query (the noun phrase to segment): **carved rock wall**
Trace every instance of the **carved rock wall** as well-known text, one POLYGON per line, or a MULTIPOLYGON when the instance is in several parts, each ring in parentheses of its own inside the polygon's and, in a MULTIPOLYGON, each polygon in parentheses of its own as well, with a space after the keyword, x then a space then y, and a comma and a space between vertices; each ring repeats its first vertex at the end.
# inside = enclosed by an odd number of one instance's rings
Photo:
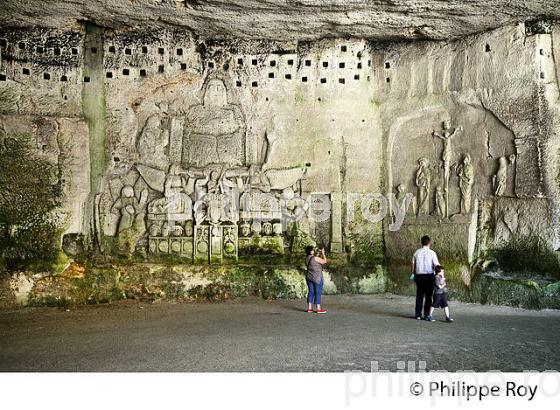
POLYGON ((414 44, 395 48, 384 54, 385 68, 379 81, 384 85, 375 96, 380 100, 382 126, 386 143, 387 179, 386 192, 395 192, 398 184, 402 184, 417 197, 413 203, 419 208, 408 212, 414 215, 404 221, 407 229, 396 232, 387 231, 386 238, 388 257, 399 258, 417 247, 418 237, 406 234, 410 230, 430 232, 432 236, 445 238, 445 243, 439 243, 442 252, 457 255, 459 260, 472 261, 485 245, 493 245, 501 238, 492 237, 489 242, 483 238, 486 221, 480 201, 495 201, 501 198, 544 198, 554 205, 547 213, 537 201, 532 223, 549 227, 542 235, 552 248, 557 247, 558 182, 556 177, 558 162, 558 81, 553 56, 554 49, 552 32, 534 33, 521 24, 466 38, 450 44, 414 44), (425 185, 417 181, 420 158, 427 158, 430 184, 425 209, 420 206, 425 185), (471 158, 472 182, 461 185, 464 158, 467 153, 471 158), (445 202, 445 183, 448 179, 449 216, 443 218, 438 211, 438 203, 445 202), (471 196, 471 212, 460 212, 464 190, 471 196), (447 151, 442 136, 446 132, 442 121, 450 121, 448 135, 458 130, 448 141, 447 151), (449 179, 446 178, 446 163, 449 164, 449 179))
MULTIPOLYGON (((541 31, 521 23, 452 42, 372 43, 365 40, 271 41, 234 40, 214 41, 198 38, 184 30, 114 31, 88 25, 70 30, 0 30, 0 111, 3 115, 3 136, 14 132, 10 123, 24 124, 32 118, 55 123, 69 132, 76 147, 72 153, 76 181, 67 194, 73 232, 92 237, 108 254, 115 246, 126 253, 173 250, 194 259, 198 253, 212 255, 213 247, 236 258, 240 249, 290 250, 295 246, 277 238, 294 230, 299 249, 311 238, 338 251, 380 247, 390 259, 412 254, 423 231, 436 237, 441 252, 467 263, 498 238, 484 228, 503 198, 515 202, 518 198, 539 203, 539 226, 549 226, 551 234, 546 236, 552 248, 557 247, 559 206, 558 121, 558 26, 541 31), (346 194, 359 192, 412 193, 415 197, 399 232, 360 220, 346 221, 346 194), (334 212, 327 223, 279 229, 274 207, 292 199, 293 191, 328 195, 334 212), (252 185, 245 197, 258 202, 256 192, 273 192, 275 204, 258 206, 273 215, 263 223, 253 225, 248 208, 227 217, 216 216, 213 207, 225 201, 223 194, 235 185, 252 185), (173 194, 179 207, 173 212, 181 227, 166 226, 160 216, 167 212, 173 194), (184 211, 202 192, 211 194, 200 213, 184 211)), ((37 137, 38 129, 26 130, 37 137)))

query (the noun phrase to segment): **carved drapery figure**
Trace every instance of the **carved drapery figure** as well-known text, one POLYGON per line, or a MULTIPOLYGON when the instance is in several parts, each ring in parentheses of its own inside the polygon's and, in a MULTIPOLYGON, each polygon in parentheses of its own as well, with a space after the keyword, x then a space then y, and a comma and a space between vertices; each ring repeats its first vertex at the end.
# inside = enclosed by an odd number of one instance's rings
POLYGON ((471 209, 472 195, 472 187, 474 183, 474 169, 472 164, 470 155, 468 153, 464 155, 462 164, 458 167, 457 174, 459 178, 459 185, 461 198, 460 201, 460 213, 465 214, 469 213, 471 209))
POLYGON ((176 165, 171 165, 169 172, 165 180, 164 189, 164 197, 153 200, 148 207, 148 212, 153 215, 165 215, 165 219, 176 221, 192 219, 192 199, 186 191, 188 184, 180 174, 180 168, 176 165))
MULTIPOLYGON (((142 164, 151 167, 163 170, 167 170, 169 163, 168 155, 166 151, 169 144, 168 117, 164 114, 158 113, 152 115, 147 119, 145 124, 138 137, 137 150, 142 164)), ((166 104, 160 104, 160 109, 166 112, 166 104)))
POLYGON ((417 215, 429 213, 429 197, 431 178, 431 173, 430 166, 429 162, 427 158, 420 158, 418 161, 419 166, 416 172, 415 179, 415 183, 418 189, 418 196, 417 215))
POLYGON ((508 171, 508 167, 509 163, 513 164, 515 160, 515 155, 510 155, 508 163, 508 158, 504 157, 499 157, 499 162, 498 169, 492 180, 494 195, 498 196, 502 196, 505 194, 507 186, 508 171))
POLYGON ((187 114, 182 147, 182 162, 184 167, 193 166, 203 166, 215 164, 241 165, 244 161, 244 150, 245 122, 239 107, 228 103, 226 88, 222 80, 216 78, 208 81, 204 95, 202 104, 196 105, 190 108, 187 114))
POLYGON ((445 217, 445 195, 444 191, 441 186, 437 186, 435 192, 435 209, 436 215, 440 216, 441 217, 445 217))
POLYGON ((120 214, 117 231, 118 243, 120 250, 130 254, 134 253, 138 241, 144 234, 146 230, 145 219, 145 207, 147 202, 148 192, 145 188, 142 192, 139 199, 136 198, 133 187, 129 185, 125 185, 121 191, 121 195, 113 205, 111 212, 115 214, 120 214))
POLYGON ((449 183, 451 168, 451 163, 453 154, 451 141, 458 131, 464 130, 462 126, 457 127, 452 132, 449 120, 442 123, 442 132, 440 133, 433 130, 433 136, 440 138, 443 143, 442 157, 444 173, 443 176, 443 187, 445 195, 445 211, 444 216, 449 217, 449 183))
MULTIPOLYGON (((404 184, 399 184, 396 188, 396 192, 395 197, 398 205, 401 209, 401 212, 403 212, 407 215, 414 215, 417 213, 415 212, 414 195, 411 193, 407 193, 406 188, 404 184)), ((395 218, 395 212, 393 212, 393 218, 395 218)))

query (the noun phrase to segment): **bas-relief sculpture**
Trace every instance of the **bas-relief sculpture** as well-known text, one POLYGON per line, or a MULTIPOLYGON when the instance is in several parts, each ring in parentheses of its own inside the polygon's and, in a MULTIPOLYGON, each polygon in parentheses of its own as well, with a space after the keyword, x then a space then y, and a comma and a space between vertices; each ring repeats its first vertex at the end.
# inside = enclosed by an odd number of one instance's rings
POLYGON ((453 152, 452 147, 452 140, 458 132, 463 130, 462 126, 457 127, 452 132, 449 120, 442 123, 443 130, 440 132, 433 131, 433 135, 441 139, 443 143, 442 157, 444 173, 443 176, 443 188, 445 196, 445 203, 444 216, 449 218, 449 182, 451 169, 452 165, 451 164, 453 152))
POLYGON ((474 169, 472 164, 470 155, 468 153, 464 155, 462 163, 459 165, 458 169, 457 174, 459 178, 460 200, 460 214, 466 214, 470 213, 471 209, 472 195, 472 189, 474 182, 474 169))
POLYGON ((244 146, 245 124, 241 110, 237 105, 229 104, 227 98, 227 90, 222 80, 216 78, 208 81, 202 103, 192 106, 187 112, 183 137, 182 163, 183 167, 194 166, 203 166, 214 164, 241 165, 244 161, 244 146))
POLYGON ((418 193, 417 216, 421 215, 425 215, 429 214, 429 201, 430 189, 432 174, 430 167, 430 164, 427 158, 420 158, 418 161, 418 168, 415 175, 415 183, 418 189, 418 193))
POLYGON ((269 163, 277 142, 272 133, 266 133, 261 163, 245 165, 245 121, 240 106, 228 103, 227 90, 222 80, 215 78, 207 81, 201 103, 190 107, 185 117, 168 112, 167 102, 157 103, 158 111, 147 118, 137 137, 136 145, 138 161, 126 175, 109 177, 98 201, 97 216, 100 220, 98 237, 116 237, 120 252, 131 254, 136 251, 156 255, 174 255, 197 261, 218 261, 238 258, 239 249, 246 249, 249 242, 266 247, 271 244, 281 253, 285 249, 302 250, 305 245, 312 243, 312 224, 305 215, 296 221, 295 214, 301 211, 295 192, 301 194, 300 182, 306 175, 307 167, 271 168, 269 163))
POLYGON ((498 169, 492 180, 493 192, 495 196, 502 196, 506 193, 508 176, 508 166, 515 163, 515 155, 511 154, 508 159, 508 157, 503 156, 498 159, 498 169))
MULTIPOLYGON (((416 197, 412 204, 412 213, 408 207, 405 215, 411 214, 417 218, 433 216, 442 219, 460 221, 456 216, 463 215, 467 216, 473 213, 473 206, 474 190, 477 178, 475 164, 482 163, 485 159, 475 162, 469 152, 456 152, 452 143, 463 130, 463 126, 451 127, 451 121, 447 120, 442 122, 442 132, 432 131, 432 136, 442 139, 442 147, 441 154, 435 156, 441 158, 441 169, 434 166, 428 157, 422 157, 417 160, 417 167, 413 177, 413 183, 416 188, 416 197), (456 198, 450 203, 450 193, 454 193, 452 197, 456 198), (441 177, 441 184, 436 181, 441 177), (456 157, 459 162, 454 162, 456 157)), ((511 180, 509 168, 515 164, 515 154, 507 154, 498 158, 497 171, 489 178, 490 194, 496 197, 507 195, 507 180, 511 180)), ((397 200, 401 203, 399 199, 403 200, 406 187, 403 183, 396 186, 397 200)))

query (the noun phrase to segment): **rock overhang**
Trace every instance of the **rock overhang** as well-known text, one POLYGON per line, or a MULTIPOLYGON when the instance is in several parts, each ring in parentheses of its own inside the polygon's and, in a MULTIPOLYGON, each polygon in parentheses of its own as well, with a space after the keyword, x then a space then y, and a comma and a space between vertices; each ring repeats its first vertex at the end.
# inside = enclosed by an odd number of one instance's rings
POLYGON ((5 0, 3 4, 4 12, 0 16, 0 25, 19 27, 48 27, 52 28, 71 27, 85 21, 109 28, 158 28, 186 30, 205 38, 227 39, 236 38, 255 40, 259 39, 286 41, 344 37, 364 38, 374 41, 433 40, 450 40, 508 25, 539 18, 560 19, 560 0, 515 1, 503 0, 494 0, 482 2, 424 0, 420 1, 366 0, 233 0, 202 1, 188 0, 140 0, 123 2, 118 0, 94 1, 83 0, 69 1, 27 1, 5 0))

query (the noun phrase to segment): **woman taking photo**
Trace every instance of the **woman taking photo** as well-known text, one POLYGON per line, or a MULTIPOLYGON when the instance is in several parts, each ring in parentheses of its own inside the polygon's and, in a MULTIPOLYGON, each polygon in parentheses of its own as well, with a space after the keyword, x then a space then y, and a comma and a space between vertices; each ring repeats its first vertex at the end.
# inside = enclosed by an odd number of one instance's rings
POLYGON ((308 288, 308 298, 307 296, 308 307, 307 312, 309 313, 313 312, 313 304, 316 304, 316 313, 321 314, 327 313, 327 311, 321 308, 321 297, 323 285, 323 276, 322 269, 323 265, 327 263, 324 248, 320 250, 321 256, 315 256, 315 252, 313 246, 308 246, 305 248, 307 268, 306 273, 306 280, 308 288))

